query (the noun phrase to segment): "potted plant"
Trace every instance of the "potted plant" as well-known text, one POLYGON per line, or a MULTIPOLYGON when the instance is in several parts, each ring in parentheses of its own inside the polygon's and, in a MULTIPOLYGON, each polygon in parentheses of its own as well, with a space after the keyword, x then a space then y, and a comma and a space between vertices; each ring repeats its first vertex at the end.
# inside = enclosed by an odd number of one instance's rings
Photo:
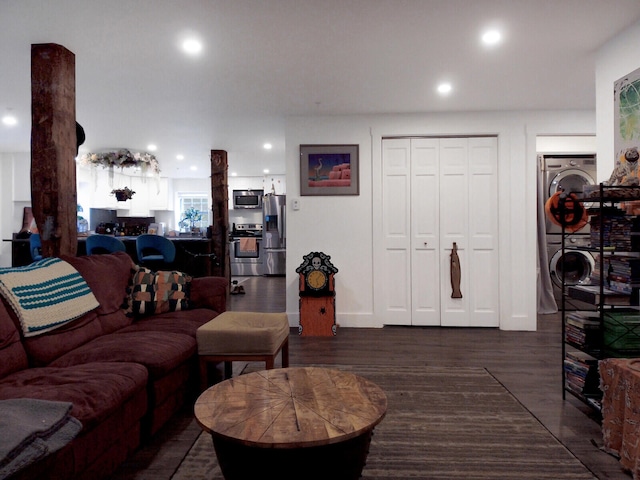
POLYGON ((116 189, 115 189, 111 191, 111 195, 115 195, 118 202, 119 201, 125 201, 131 199, 132 197, 136 192, 125 186, 124 188, 116 189))
POLYGON ((202 217, 202 213, 196 209, 191 207, 184 211, 183 216, 179 224, 181 228, 189 228, 191 232, 197 231, 195 226, 196 222, 201 221, 202 217))

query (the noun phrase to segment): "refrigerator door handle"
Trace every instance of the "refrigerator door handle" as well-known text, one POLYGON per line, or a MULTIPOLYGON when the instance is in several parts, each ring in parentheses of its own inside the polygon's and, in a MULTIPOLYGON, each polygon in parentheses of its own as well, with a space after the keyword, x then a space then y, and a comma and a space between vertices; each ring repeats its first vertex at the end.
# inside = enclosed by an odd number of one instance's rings
POLYGON ((284 226, 286 225, 286 206, 282 205, 280 208, 280 214, 278 217, 278 221, 279 223, 278 228, 280 236, 280 243, 282 247, 286 247, 286 234, 284 226))

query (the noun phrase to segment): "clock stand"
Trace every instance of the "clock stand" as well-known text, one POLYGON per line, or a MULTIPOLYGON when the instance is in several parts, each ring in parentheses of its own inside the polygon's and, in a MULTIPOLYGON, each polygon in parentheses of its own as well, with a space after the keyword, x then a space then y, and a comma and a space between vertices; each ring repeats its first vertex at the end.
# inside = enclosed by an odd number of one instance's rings
POLYGON ((299 275, 299 335, 304 336, 334 336, 337 332, 337 327, 335 315, 335 292, 334 275, 339 271, 330 261, 330 256, 320 252, 312 252, 303 257, 304 261, 296 270, 299 275))

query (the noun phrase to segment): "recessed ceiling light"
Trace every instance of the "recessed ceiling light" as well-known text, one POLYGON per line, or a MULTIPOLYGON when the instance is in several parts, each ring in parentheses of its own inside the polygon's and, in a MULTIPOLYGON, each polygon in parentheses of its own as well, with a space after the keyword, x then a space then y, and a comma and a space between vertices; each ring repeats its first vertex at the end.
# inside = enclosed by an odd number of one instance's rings
POLYGON ((9 126, 13 126, 17 124, 17 118, 11 115, 5 115, 2 119, 2 123, 5 125, 9 126))
POLYGON ((264 173, 266 174, 269 173, 269 169, 264 169, 263 172, 264 173))
POLYGON ((234 177, 237 176, 237 172, 232 172, 231 175, 232 176, 234 177))
POLYGON ((197 166, 191 166, 190 169, 192 171, 196 171, 198 170, 197 166))
POLYGON ((268 150, 272 149, 272 144, 270 143, 265 143, 263 146, 264 149, 268 150))
POLYGON ((199 54, 202 50, 203 46, 201 42, 194 38, 190 38, 183 41, 182 47, 185 52, 190 55, 195 55, 199 54))
POLYGON ((442 95, 446 95, 450 93, 452 90, 452 84, 448 83, 445 82, 438 85, 437 89, 438 93, 442 95))
POLYGON ((498 30, 492 29, 493 30, 488 30, 481 36, 482 40, 485 45, 492 46, 497 44, 501 41, 502 35, 498 30))
POLYGON ((148 150, 151 151, 155 151, 157 150, 157 146, 154 144, 149 144, 147 147, 148 150))
POLYGON ((184 160, 185 157, 183 156, 185 155, 179 154, 176 156, 177 160, 184 160))

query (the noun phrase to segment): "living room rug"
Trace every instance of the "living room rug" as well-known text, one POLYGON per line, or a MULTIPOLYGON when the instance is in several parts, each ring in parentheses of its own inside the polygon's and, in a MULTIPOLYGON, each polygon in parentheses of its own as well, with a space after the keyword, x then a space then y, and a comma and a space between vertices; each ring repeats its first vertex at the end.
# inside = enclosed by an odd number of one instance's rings
MULTIPOLYGON (((440 479, 490 480, 507 479, 592 480, 597 478, 564 446, 500 383, 487 370, 480 368, 407 367, 378 366, 325 366, 346 371, 365 377, 378 384, 388 396, 388 410, 385 418, 375 429, 366 465, 362 476, 363 480, 440 479)), ((171 479, 176 480, 212 479, 222 480, 210 435, 203 432, 198 438, 171 479)))

